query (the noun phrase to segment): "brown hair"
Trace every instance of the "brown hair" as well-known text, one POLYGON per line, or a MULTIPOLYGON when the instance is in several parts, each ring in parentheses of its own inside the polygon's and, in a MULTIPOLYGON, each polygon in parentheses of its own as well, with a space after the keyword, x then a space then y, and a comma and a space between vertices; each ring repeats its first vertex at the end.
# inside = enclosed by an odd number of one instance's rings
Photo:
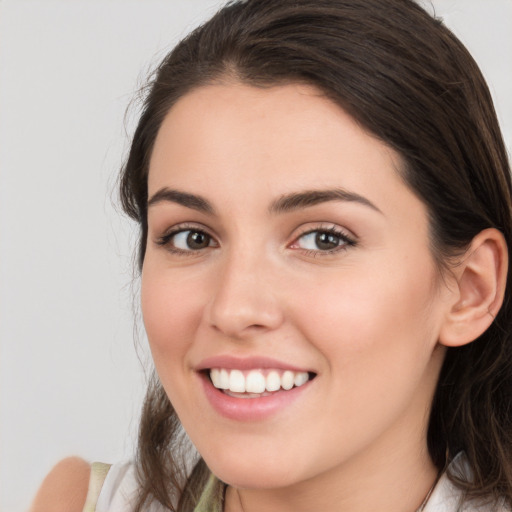
MULTIPOLYGON (((489 92, 478 67, 466 49, 446 27, 411 0, 252 0, 231 2, 206 23, 191 33, 164 59, 152 79, 120 183, 123 209, 140 224, 139 265, 144 261, 147 233, 147 173, 153 145, 163 118, 178 99, 195 88, 227 78, 261 87, 297 81, 314 85, 356 119, 363 127, 403 156, 403 179, 429 209, 432 252, 441 269, 448 267, 451 256, 463 252, 476 234, 490 226, 502 231, 512 254, 511 186, 508 160, 489 92)), ((512 506, 512 348, 510 331, 512 323, 511 278, 509 273, 504 304, 490 328, 478 339, 466 346, 448 349, 433 402, 428 433, 428 447, 434 463, 441 469, 459 450, 464 450, 473 473, 471 483, 452 477, 472 497, 503 498, 512 506)), ((155 499, 173 510, 192 510, 209 472, 201 458, 187 477, 182 459, 183 435, 177 417, 156 377, 150 384, 142 414, 139 443, 138 464, 142 490, 138 509, 155 499)))

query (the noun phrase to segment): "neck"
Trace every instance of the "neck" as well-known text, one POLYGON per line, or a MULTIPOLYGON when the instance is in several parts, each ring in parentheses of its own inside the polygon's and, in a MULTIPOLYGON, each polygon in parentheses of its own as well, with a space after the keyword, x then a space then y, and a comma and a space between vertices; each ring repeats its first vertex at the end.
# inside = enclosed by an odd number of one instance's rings
POLYGON ((304 512, 314 510, 321 510, 325 512, 366 512, 370 510, 379 510, 379 512, 414 512, 421 508, 424 501, 437 478, 438 470, 432 463, 423 439, 412 447, 402 439, 395 442, 393 451, 386 450, 364 454, 355 460, 349 460, 335 469, 290 487, 275 489, 235 489, 230 487, 227 491, 225 512, 251 512, 261 510, 272 512, 304 512))

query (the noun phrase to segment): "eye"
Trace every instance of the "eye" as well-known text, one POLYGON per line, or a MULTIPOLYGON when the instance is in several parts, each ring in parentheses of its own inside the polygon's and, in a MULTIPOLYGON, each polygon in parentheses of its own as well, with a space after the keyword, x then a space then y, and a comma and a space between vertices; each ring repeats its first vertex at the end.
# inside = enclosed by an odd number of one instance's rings
POLYGON ((330 253, 345 249, 349 246, 354 246, 356 242, 341 231, 333 227, 328 229, 316 229, 307 232, 298 237, 291 247, 319 253, 319 252, 330 253))
POLYGON ((216 244, 211 236, 205 232, 196 228, 192 229, 178 228, 157 239, 157 244, 165 247, 172 252, 180 253, 200 251, 210 247, 216 246, 216 244))
POLYGON ((211 237, 204 232, 191 230, 187 230, 176 233, 172 238, 173 244, 177 249, 184 250, 198 250, 203 249, 209 246, 211 241, 211 237))

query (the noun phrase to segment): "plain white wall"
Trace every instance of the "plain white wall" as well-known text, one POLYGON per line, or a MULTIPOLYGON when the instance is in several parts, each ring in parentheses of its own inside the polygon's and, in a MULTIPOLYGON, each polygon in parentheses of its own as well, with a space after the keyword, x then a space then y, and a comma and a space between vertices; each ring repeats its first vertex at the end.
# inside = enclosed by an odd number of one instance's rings
MULTIPOLYGON (((134 238, 132 225, 113 208, 110 198, 126 146, 124 112, 146 73, 180 37, 212 13, 222 0, 195 0, 49 1, 5 0, 0 3, 0 419, 0 511, 12 512, 25 511, 42 477, 59 458, 75 453, 89 460, 114 461, 131 456, 143 386, 143 373, 133 342, 131 267, 134 238)), ((491 84, 509 148, 512 140, 512 0, 436 0, 436 10, 470 48, 491 84)), ((128 116, 127 129, 132 130, 134 117, 128 116)))

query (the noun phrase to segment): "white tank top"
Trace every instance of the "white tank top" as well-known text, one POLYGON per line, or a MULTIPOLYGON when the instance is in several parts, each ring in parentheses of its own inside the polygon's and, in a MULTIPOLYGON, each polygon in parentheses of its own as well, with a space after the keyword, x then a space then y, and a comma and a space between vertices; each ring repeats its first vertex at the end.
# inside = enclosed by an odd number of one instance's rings
MULTIPOLYGON (((111 465, 99 463, 93 463, 91 470, 91 476, 87 500, 83 512, 132 512, 138 487, 133 462, 124 462, 111 465)), ((421 512, 512 512, 502 504, 496 505, 478 505, 473 502, 462 504, 462 492, 452 484, 447 475, 443 474, 440 478, 423 508, 421 512)), ((457 474, 468 475, 468 469, 463 455, 459 454, 451 463, 450 468, 457 474)), ((144 512, 167 512, 166 508, 158 504, 153 504, 144 512)), ((204 491, 203 496, 210 494, 208 488, 216 484, 213 475, 204 491)), ((211 510, 207 507, 203 508, 206 503, 195 509, 211 510)))

